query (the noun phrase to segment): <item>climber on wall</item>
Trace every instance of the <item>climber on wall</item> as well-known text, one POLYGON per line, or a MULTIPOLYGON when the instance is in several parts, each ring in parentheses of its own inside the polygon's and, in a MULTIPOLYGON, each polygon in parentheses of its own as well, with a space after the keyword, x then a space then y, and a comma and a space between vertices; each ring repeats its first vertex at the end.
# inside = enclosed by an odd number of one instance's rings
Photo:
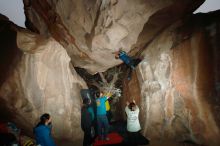
POLYGON ((137 58, 138 59, 131 58, 133 57, 128 56, 126 52, 121 49, 123 48, 120 48, 119 51, 115 52, 114 52, 116 60, 117 59, 121 59, 129 68, 130 69, 128 75, 128 80, 132 79, 131 78, 132 69, 133 71, 137 65, 141 62, 141 59, 137 58))

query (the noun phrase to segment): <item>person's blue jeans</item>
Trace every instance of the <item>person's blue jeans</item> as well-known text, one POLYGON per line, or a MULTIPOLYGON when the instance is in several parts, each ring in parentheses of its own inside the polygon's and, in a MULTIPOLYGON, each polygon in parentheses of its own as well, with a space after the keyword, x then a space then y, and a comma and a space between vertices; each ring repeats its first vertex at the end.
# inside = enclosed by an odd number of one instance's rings
POLYGON ((98 129, 98 134, 99 138, 104 139, 108 138, 107 137, 109 126, 108 119, 106 115, 97 115, 97 119, 98 129))

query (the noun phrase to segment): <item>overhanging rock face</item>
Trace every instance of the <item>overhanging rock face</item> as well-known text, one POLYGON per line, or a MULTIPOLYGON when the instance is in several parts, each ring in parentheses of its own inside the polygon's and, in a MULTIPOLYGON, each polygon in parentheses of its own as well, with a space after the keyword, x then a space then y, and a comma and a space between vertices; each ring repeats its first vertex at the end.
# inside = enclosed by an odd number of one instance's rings
POLYGON ((56 41, 52 38, 46 38, 20 29, 17 33, 17 44, 23 53, 15 66, 11 66, 10 74, 2 85, 0 89, 1 104, 5 103, 5 109, 11 112, 11 119, 21 127, 28 134, 32 135, 32 129, 39 120, 39 116, 43 113, 50 113, 53 120, 53 137, 60 139, 68 139, 74 141, 82 142, 82 132, 80 126, 80 94, 80 89, 87 87, 86 83, 78 76, 74 69, 70 64, 70 58, 63 47, 56 41))
POLYGON ((213 13, 193 16, 185 22, 181 21, 174 24, 157 36, 141 55, 142 55, 144 59, 138 66, 138 74, 141 90, 142 99, 140 103, 141 109, 141 118, 143 129, 143 134, 153 139, 160 139, 165 140, 174 139, 174 141, 191 141, 195 143, 200 144, 216 146, 220 144, 219 138, 220 134, 219 127, 220 120, 219 117, 219 100, 220 96, 219 83, 220 75, 219 71, 220 67, 219 61, 220 57, 219 48, 219 19, 220 13, 218 12, 213 13))
POLYGON ((200 5, 205 1, 203 0, 184 0, 180 1, 166 0, 100 0, 67 0, 63 1, 49 0, 24 0, 24 7, 27 20, 26 24, 28 28, 43 35, 51 35, 64 46, 68 53, 74 66, 76 66, 87 69, 91 73, 101 72, 120 63, 120 62, 114 59, 114 55, 111 53, 116 51, 121 47, 128 52, 133 48, 135 53, 146 44, 159 32, 170 24, 184 16, 191 13, 200 5), (153 16, 153 19, 149 19, 153 16))

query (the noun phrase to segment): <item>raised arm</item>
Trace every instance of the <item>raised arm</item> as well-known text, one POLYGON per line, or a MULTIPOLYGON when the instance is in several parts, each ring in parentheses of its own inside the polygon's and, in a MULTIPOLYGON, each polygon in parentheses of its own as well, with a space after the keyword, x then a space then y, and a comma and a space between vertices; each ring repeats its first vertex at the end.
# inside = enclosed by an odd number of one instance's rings
POLYGON ((125 109, 126 115, 129 111, 129 107, 128 109, 129 103, 127 100, 125 109))
POLYGON ((133 100, 134 104, 135 102, 137 112, 139 112, 139 108, 134 99, 133 100))
POLYGON ((113 95, 111 94, 113 93, 109 92, 105 95, 107 99, 107 100, 113 95))

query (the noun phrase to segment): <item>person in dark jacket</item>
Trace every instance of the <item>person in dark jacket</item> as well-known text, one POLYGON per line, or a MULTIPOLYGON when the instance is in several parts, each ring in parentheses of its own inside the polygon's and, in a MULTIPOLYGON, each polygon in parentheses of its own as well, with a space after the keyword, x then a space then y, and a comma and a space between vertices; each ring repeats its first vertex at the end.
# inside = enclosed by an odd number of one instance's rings
POLYGON ((36 140, 36 144, 40 146, 55 146, 55 144, 51 136, 51 131, 52 127, 51 120, 51 116, 47 113, 43 114, 40 118, 40 121, 36 126, 34 129, 35 138, 36 140))
POLYGON ((94 119, 94 111, 92 106, 91 105, 91 99, 87 98, 84 98, 83 101, 83 105, 81 109, 81 127, 84 132, 83 146, 89 146, 91 145, 93 141, 92 135, 91 131, 92 132, 93 123, 94 119))

